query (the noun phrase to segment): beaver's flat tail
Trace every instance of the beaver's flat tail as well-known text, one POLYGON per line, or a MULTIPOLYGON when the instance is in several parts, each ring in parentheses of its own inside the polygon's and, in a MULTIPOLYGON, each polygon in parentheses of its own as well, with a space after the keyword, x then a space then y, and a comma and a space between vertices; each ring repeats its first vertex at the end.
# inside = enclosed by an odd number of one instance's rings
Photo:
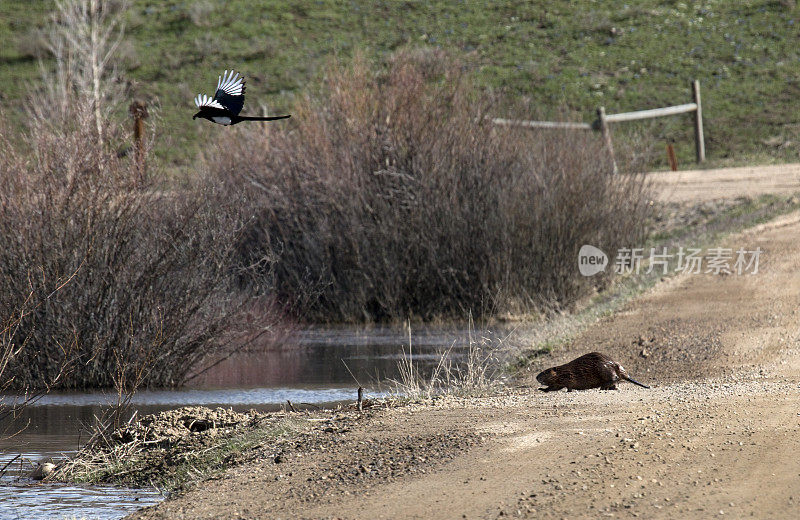
POLYGON ((639 386, 649 389, 650 387, 637 381, 632 378, 628 377, 625 377, 626 380, 639 386))

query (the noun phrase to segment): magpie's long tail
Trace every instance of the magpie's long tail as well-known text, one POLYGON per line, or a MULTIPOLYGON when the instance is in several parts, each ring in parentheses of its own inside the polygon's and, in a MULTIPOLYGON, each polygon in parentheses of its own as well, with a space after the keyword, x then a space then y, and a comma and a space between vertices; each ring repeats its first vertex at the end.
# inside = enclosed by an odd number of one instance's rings
POLYGON ((260 117, 240 116, 241 121, 270 121, 283 119, 290 118, 292 115, 281 115, 283 116, 260 117))

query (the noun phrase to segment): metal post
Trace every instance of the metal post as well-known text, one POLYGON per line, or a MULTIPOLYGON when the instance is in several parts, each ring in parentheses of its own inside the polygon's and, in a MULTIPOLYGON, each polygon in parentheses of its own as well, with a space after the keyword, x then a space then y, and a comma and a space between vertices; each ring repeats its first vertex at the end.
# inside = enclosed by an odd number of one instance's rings
POLYGON ((606 147, 609 153, 613 168, 613 173, 618 174, 618 169, 616 161, 610 132, 606 118, 605 109, 602 105, 597 110, 599 125, 606 147))
POLYGON ((703 127, 701 100, 699 80, 693 80, 692 86, 694 102, 697 106, 695 113, 695 127, 696 149, 696 154, 697 162, 701 163, 705 161, 705 153, 703 127))

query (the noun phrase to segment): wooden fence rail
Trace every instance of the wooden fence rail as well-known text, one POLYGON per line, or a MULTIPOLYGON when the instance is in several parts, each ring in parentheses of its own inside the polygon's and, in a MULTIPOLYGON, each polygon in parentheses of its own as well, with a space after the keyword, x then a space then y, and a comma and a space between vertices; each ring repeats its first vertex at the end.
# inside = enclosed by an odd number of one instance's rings
POLYGON ((631 112, 606 115, 606 121, 610 123, 629 121, 652 118, 679 114, 683 113, 696 111, 697 106, 694 102, 688 104, 652 109, 631 112))
POLYGON ((592 125, 588 123, 572 122, 531 121, 496 118, 491 120, 494 124, 508 126, 517 126, 535 128, 541 128, 556 129, 560 128, 565 129, 579 129, 592 130, 592 125))
POLYGON ((499 125, 551 129, 600 130, 612 161, 614 172, 618 171, 609 127, 609 123, 615 123, 668 116, 691 112, 695 112, 695 133, 696 159, 699 164, 705 161, 705 152, 703 130, 702 111, 699 82, 693 79, 692 85, 693 102, 680 105, 615 114, 605 114, 605 107, 598 107, 597 112, 597 118, 594 123, 538 121, 530 121, 496 118, 492 119, 493 123, 499 125))

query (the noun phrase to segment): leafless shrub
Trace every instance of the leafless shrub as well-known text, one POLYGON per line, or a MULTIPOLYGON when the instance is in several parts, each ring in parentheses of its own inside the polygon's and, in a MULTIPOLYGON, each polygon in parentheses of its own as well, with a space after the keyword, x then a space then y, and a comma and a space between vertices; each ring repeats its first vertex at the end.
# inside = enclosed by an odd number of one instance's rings
MULTIPOLYGON (((60 90, 55 97, 65 103, 74 104, 78 98, 90 103, 97 141, 105 140, 103 129, 110 114, 121 99, 124 90, 116 66, 115 53, 124 36, 123 18, 129 2, 112 2, 108 0, 58 0, 48 36, 48 47, 56 62, 56 73, 45 82, 55 89, 60 90)), ((55 106, 37 103, 32 106, 39 119, 61 124, 67 112, 63 105, 55 106)))
POLYGON ((26 129, 0 129, 0 316, 11 316, 21 308, 27 309, 14 324, 14 337, 25 339, 4 362, 9 389, 40 388, 55 380, 60 388, 116 387, 120 398, 111 422, 117 422, 132 393, 141 385, 178 385, 207 358, 220 356, 219 350, 268 332, 275 315, 268 301, 230 286, 236 273, 242 280, 244 271, 234 272, 232 258, 243 224, 237 202, 202 180, 189 181, 177 189, 158 189, 137 175, 133 158, 117 151, 128 139, 111 115, 120 98, 119 79, 111 59, 122 37, 121 17, 128 3, 96 0, 60 0, 50 39, 56 72, 46 73, 42 89, 35 93, 26 129), (64 362, 75 359, 75 370, 63 375, 64 362), (62 288, 59 282, 72 272, 70 283, 62 288))
POLYGON ((614 146, 617 160, 620 171, 627 172, 642 170, 645 165, 652 165, 665 158, 665 148, 666 141, 663 137, 664 132, 657 120, 644 120, 616 126, 612 128, 614 146))
POLYGON ((208 0, 199 0, 192 2, 188 9, 188 14, 189 18, 193 24, 199 27, 209 27, 214 25, 214 12, 216 8, 215 4, 208 0))
POLYGON ((445 56, 402 52, 392 57, 385 71, 376 74, 361 57, 348 66, 332 65, 321 93, 304 95, 293 108, 290 124, 240 126, 223 135, 207 159, 208 168, 224 185, 245 190, 256 220, 241 248, 244 264, 263 261, 263 279, 279 300, 307 320, 355 321, 460 316, 473 310, 478 316, 568 306, 602 280, 580 277, 575 263, 580 245, 590 243, 610 252, 641 237, 645 200, 643 182, 637 175, 612 176, 610 163, 597 136, 574 132, 542 132, 494 127, 486 116, 494 113, 493 102, 470 87, 457 65, 448 64, 445 56))
POLYGON ((138 69, 141 65, 141 60, 135 47, 130 40, 122 40, 120 43, 116 51, 116 61, 120 64, 120 68, 127 71, 138 69))
MULTIPOLYGON (((19 425, 15 423, 23 409, 48 393, 52 387, 57 386, 73 369, 77 350, 74 343, 66 345, 58 344, 58 347, 64 354, 58 368, 52 372, 51 379, 43 380, 32 388, 28 385, 18 385, 14 371, 8 368, 14 366, 16 359, 27 346, 29 338, 19 335, 21 322, 37 307, 41 305, 54 294, 70 282, 75 273, 73 275, 59 281, 53 293, 45 296, 45 300, 37 300, 32 290, 19 303, 19 307, 4 319, 0 321, 0 425, 0 438, 12 437, 27 428, 28 424, 19 425), (6 421, 9 417, 13 421, 6 421)), ((0 471, 1 478, 10 464, 6 464, 0 471)))
POLYGON ((44 58, 49 53, 49 48, 46 30, 39 27, 34 27, 17 37, 16 45, 17 51, 21 56, 29 58, 40 59, 44 58))
POLYGON ((195 51, 196 51, 198 58, 202 59, 216 54, 220 47, 220 40, 212 34, 205 33, 194 40, 195 51))
MULTIPOLYGON (((109 146, 94 140, 94 121, 91 108, 77 104, 70 125, 59 129, 37 122, 26 136, 29 150, 10 144, 7 132, 0 132, 0 315, 10 315, 31 292, 35 301, 43 301, 19 321, 16 334, 27 341, 6 367, 14 377, 14 387, 35 386, 54 379, 66 355, 60 345, 76 344, 79 368, 58 382, 60 387, 130 387, 133 382, 149 385, 177 385, 212 352, 236 340, 244 331, 265 330, 274 316, 267 305, 231 288, 231 256, 242 224, 227 207, 236 203, 223 198, 210 184, 191 183, 179 191, 157 191, 152 188, 134 189, 131 158, 121 159, 109 146), (72 282, 48 298, 65 274, 75 272, 72 282)), ((109 124, 105 134, 110 138, 119 137, 118 128, 109 124)))

